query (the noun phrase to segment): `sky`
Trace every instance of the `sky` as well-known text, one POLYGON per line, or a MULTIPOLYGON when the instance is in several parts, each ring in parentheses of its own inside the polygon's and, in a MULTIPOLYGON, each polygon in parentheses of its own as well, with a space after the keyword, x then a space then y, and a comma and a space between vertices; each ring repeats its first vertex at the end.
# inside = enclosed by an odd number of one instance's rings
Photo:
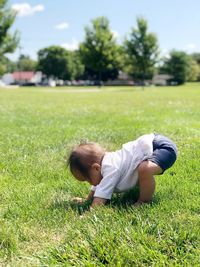
POLYGON ((18 31, 20 35, 20 42, 21 50, 17 49, 14 54, 8 56, 14 61, 19 57, 20 53, 28 55, 32 58, 36 60, 38 50, 53 45, 58 45, 70 50, 77 49, 80 42, 84 41, 84 30, 85 26, 91 25, 91 20, 101 16, 106 16, 109 20, 111 29, 118 43, 122 43, 125 37, 129 35, 131 28, 135 27, 137 17, 142 16, 148 21, 149 31, 156 33, 158 38, 161 54, 166 55, 173 49, 185 51, 189 53, 196 52, 200 52, 200 0, 106 0, 8 0, 8 6, 18 12, 17 17, 11 29, 11 32, 18 31))

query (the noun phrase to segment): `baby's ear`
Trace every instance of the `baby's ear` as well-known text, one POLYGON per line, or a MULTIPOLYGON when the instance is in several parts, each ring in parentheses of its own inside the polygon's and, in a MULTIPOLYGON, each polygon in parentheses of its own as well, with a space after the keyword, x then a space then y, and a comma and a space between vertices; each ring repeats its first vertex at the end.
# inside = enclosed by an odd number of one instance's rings
POLYGON ((91 169, 94 169, 98 171, 102 168, 101 167, 98 163, 93 163, 91 167, 93 168, 91 169))

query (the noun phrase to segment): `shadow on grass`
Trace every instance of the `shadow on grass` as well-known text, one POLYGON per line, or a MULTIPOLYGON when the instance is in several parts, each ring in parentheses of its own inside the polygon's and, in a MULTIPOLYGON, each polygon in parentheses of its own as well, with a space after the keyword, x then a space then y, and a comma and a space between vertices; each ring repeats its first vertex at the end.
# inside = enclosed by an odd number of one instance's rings
POLYGON ((56 210, 54 209, 68 211, 73 210, 79 214, 80 215, 89 210, 90 205, 92 201, 89 202, 89 201, 82 203, 81 204, 76 202, 72 200, 64 200, 62 201, 58 200, 51 204, 49 207, 52 210, 56 210))
MULTIPOLYGON (((136 202, 139 196, 139 187, 136 187, 131 190, 122 194, 114 194, 114 195, 111 201, 108 201, 106 205, 108 205, 117 209, 126 209, 128 208, 136 202)), ((57 209, 61 210, 61 209, 66 211, 68 210, 72 210, 76 211, 81 216, 84 212, 89 211, 89 208, 92 202, 92 200, 84 202, 85 203, 78 203, 72 200, 66 200, 64 201, 57 201, 53 203, 50 207, 52 209, 57 209)), ((156 195, 153 200, 153 204, 157 204, 161 201, 158 195, 156 195)))

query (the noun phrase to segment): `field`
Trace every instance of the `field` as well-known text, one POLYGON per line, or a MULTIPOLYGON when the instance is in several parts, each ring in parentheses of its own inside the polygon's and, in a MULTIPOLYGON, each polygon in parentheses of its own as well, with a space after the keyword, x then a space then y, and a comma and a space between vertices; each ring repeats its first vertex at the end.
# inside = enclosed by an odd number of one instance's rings
POLYGON ((138 87, 127 87, 94 89, 94 92, 80 89, 62 89, 40 88, 0 89, 0 118, 1 140, 0 211, 0 266, 85 266, 89 267, 114 266, 158 266, 200 266, 200 121, 200 84, 188 84, 181 87, 150 87, 143 90, 138 87), (87 139, 98 142, 110 150, 116 150, 124 143, 134 139, 143 134, 154 131, 163 133, 176 142, 179 150, 179 156, 176 164, 163 175, 156 177, 156 192, 152 204, 135 210, 128 200, 136 198, 138 191, 134 190, 121 196, 115 195, 109 205, 97 209, 93 212, 84 212, 87 207, 74 204, 72 198, 76 196, 82 197, 86 195, 90 187, 87 183, 80 183, 73 179, 65 165, 65 157, 75 143, 83 139, 87 139))

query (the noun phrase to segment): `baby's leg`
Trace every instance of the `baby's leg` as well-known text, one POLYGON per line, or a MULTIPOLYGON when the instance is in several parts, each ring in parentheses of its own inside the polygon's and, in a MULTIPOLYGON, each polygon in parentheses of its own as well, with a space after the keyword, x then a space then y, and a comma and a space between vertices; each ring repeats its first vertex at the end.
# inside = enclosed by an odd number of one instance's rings
POLYGON ((146 161, 144 161, 139 165, 138 170, 139 179, 140 195, 138 200, 137 203, 148 203, 152 201, 153 194, 155 190, 155 182, 154 175, 157 175, 162 173, 163 172, 162 168, 155 163, 148 160, 146 161))
POLYGON ((161 135, 157 134, 153 142, 153 153, 151 157, 146 161, 144 161, 139 165, 138 170, 139 177, 140 195, 137 204, 142 203, 146 203, 151 202, 155 188, 155 181, 153 176, 156 175, 161 174, 166 170, 172 166, 176 160, 177 156, 177 149, 175 144, 169 139, 161 135))
POLYGON ((153 176, 156 175, 161 174, 166 170, 172 166, 176 160, 177 156, 177 150, 176 146, 171 140, 166 137, 159 134, 156 134, 155 138, 153 142, 153 153, 151 157, 146 161, 144 161, 139 165, 138 170, 139 181, 140 191, 140 196, 138 200, 137 204, 142 203, 146 203, 151 202, 155 188, 155 181, 153 176))

